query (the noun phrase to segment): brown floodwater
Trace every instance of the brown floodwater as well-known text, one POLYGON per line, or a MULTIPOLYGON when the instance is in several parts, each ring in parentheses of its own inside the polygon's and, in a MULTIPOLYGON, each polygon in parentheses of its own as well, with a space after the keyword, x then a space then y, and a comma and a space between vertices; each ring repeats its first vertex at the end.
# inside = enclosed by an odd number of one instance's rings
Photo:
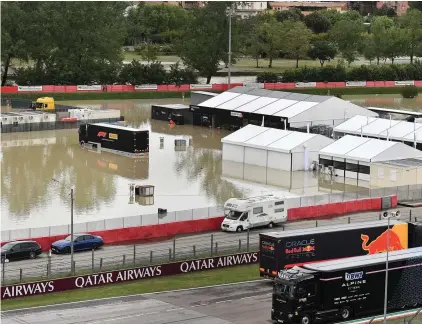
MULTIPOLYGON (((70 211, 70 187, 75 188, 75 222, 81 222, 126 216, 156 213, 157 208, 164 208, 170 211, 221 205, 229 198, 267 193, 275 193, 286 196, 313 194, 330 191, 330 184, 322 183, 309 172, 298 172, 292 175, 286 174, 268 175, 263 168, 237 165, 221 162, 221 139, 229 132, 185 125, 170 127, 166 122, 150 120, 151 103, 190 103, 181 99, 162 99, 153 101, 147 100, 68 101, 63 104, 95 109, 119 109, 131 127, 150 129, 150 154, 148 159, 132 159, 104 152, 95 153, 81 149, 78 144, 78 134, 76 129, 51 131, 2 134, 1 143, 1 230, 68 224, 70 211), (145 205, 145 201, 130 201, 129 188, 130 183, 155 185, 155 197, 152 205, 145 205), (174 139, 187 139, 187 148, 180 150, 175 148, 174 139), (164 137, 164 147, 160 149, 160 137, 164 137)), ((404 100, 397 96, 381 95, 377 96, 350 96, 343 98, 361 105, 421 110, 422 104, 421 98, 404 100)), ((334 191, 347 189, 331 187, 334 191)), ((350 190, 358 188, 353 185, 350 190)))
MULTIPOLYGON (((120 109, 130 126, 150 130, 150 153, 148 159, 134 159, 104 152, 96 153, 81 149, 78 144, 78 129, 2 134, 1 143, 1 230, 68 224, 70 212, 70 187, 75 188, 75 222, 81 222, 126 216, 142 215, 156 213, 158 208, 165 208, 171 211, 222 205, 228 198, 281 191, 280 189, 263 183, 254 185, 222 176, 221 139, 229 132, 185 125, 170 127, 167 122, 150 120, 151 101, 137 100, 133 101, 109 101, 67 102, 65 103, 83 107, 120 109), (129 187, 131 183, 143 185, 155 185, 155 194, 153 205, 142 205, 147 202, 130 201, 129 187), (174 139, 186 139, 187 145, 185 149, 175 148, 174 139), (164 147, 160 149, 160 137, 164 137, 164 147)), ((155 100, 158 103, 174 103, 182 100, 155 100)), ((295 196, 286 190, 285 196, 295 196)))

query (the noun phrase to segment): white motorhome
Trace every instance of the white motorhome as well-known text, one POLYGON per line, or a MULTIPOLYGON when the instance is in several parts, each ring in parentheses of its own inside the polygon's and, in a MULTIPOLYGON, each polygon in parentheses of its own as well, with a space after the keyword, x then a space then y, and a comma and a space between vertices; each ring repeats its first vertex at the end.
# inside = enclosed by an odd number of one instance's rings
POLYGON ((224 208, 225 217, 221 225, 222 231, 240 232, 251 228, 267 226, 271 229, 275 224, 284 223, 287 219, 287 209, 285 203, 285 199, 272 195, 266 195, 262 196, 245 198, 232 198, 226 201, 224 208))

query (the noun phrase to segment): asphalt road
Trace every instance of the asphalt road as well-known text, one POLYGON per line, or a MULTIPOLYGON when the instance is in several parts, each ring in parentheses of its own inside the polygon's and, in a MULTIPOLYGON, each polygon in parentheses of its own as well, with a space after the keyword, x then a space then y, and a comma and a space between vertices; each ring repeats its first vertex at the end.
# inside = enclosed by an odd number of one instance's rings
POLYGON ((143 295, 85 302, 16 311, 2 312, 1 317, 2 324, 24 324, 28 323, 35 324, 75 324, 79 323, 94 324, 108 323, 131 324, 147 324, 182 323, 191 324, 227 324, 231 323, 254 324, 270 324, 271 296, 272 287, 270 281, 259 281, 255 282, 203 288, 143 295))
MULTIPOLYGON (((95 270, 99 270, 102 258, 102 270, 124 264, 128 266, 133 264, 134 245, 115 245, 113 246, 106 246, 94 253, 94 259, 91 251, 75 253, 74 259, 77 271, 92 269, 93 262, 95 270)), ((23 280, 47 275, 48 255, 44 253, 34 260, 13 261, 6 264, 4 272, 6 282, 10 280, 18 280, 22 271, 23 280)), ((211 232, 187 236, 177 237, 175 241, 176 258, 190 258, 193 254, 193 245, 197 255, 209 254, 211 243, 211 232)), ((173 240, 151 243, 137 244, 135 250, 137 264, 148 264, 152 253, 153 262, 165 262, 169 260, 169 249, 173 249, 173 240)), ((229 233, 218 231, 213 233, 213 244, 217 243, 219 252, 234 252, 239 246, 240 239, 242 251, 246 251, 247 241, 247 233, 229 233)), ((318 220, 318 226, 332 225, 350 222, 378 220, 379 212, 366 212, 349 216, 327 220, 318 220)), ((70 269, 70 255, 53 255, 51 259, 51 274, 68 273, 70 269)), ((250 231, 249 242, 250 250, 257 248, 260 233, 282 229, 276 228, 274 229, 258 229, 250 231)), ((315 221, 285 223, 285 230, 301 229, 317 226, 315 221)), ((414 208, 411 215, 422 219, 422 208, 414 208)), ((400 208, 403 220, 408 220, 409 208, 400 208)))

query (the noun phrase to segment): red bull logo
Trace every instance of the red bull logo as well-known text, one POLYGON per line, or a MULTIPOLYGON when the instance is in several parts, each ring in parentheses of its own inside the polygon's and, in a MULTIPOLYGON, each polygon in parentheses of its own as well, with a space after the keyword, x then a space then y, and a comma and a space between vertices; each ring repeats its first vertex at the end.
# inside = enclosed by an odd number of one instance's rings
POLYGON ((378 237, 368 244, 369 236, 364 234, 361 235, 362 243, 362 249, 370 254, 383 253, 387 251, 387 239, 389 243, 388 246, 388 250, 391 251, 401 250, 407 248, 406 243, 406 245, 402 244, 401 236, 403 236, 399 234, 406 234, 395 230, 395 226, 391 229, 389 229, 380 234, 378 237), (389 235, 389 238, 386 236, 389 235))
POLYGON ((106 137, 107 135, 107 133, 105 132, 100 132, 102 131, 98 132, 97 137, 106 137))

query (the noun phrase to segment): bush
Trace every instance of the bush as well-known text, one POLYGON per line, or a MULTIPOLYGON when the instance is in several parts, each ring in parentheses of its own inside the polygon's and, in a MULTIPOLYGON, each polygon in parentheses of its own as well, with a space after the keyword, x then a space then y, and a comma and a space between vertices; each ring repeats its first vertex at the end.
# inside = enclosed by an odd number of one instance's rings
POLYGON ((417 95, 418 97, 418 89, 416 86, 412 85, 410 85, 403 87, 401 90, 401 94, 403 98, 415 98, 417 95))
POLYGON ((274 83, 281 82, 279 77, 276 73, 270 72, 262 72, 264 73, 259 73, 256 78, 256 82, 259 83, 274 83))
MULTIPOLYGON (((283 82, 334 82, 357 81, 394 81, 417 80, 422 80, 422 63, 414 63, 415 64, 379 65, 364 65, 347 69, 340 65, 336 66, 314 67, 304 67, 296 69, 288 69, 283 74, 283 82)), ((274 73, 267 73, 257 76, 257 82, 274 82, 276 81, 271 81, 275 75, 274 73)))

